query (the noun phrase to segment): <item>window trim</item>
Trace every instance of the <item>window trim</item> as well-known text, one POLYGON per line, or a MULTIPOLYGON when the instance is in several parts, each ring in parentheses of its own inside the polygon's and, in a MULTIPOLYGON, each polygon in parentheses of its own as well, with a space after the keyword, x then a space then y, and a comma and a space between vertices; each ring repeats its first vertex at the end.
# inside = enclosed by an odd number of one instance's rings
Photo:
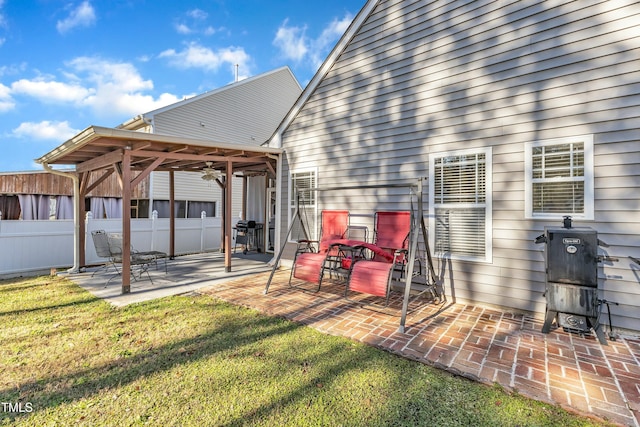
MULTIPOLYGON (((287 222, 288 226, 287 229, 291 228, 294 204, 292 199, 293 177, 294 174, 312 173, 315 180, 316 188, 318 185, 318 167, 309 167, 311 168, 290 169, 288 175, 287 202, 287 222)), ((317 202, 317 198, 316 196, 315 203, 313 206, 313 215, 315 219, 317 216, 318 205, 317 202)), ((317 231, 314 229, 308 231, 314 235, 309 237, 313 239, 317 231)), ((293 236, 288 236, 288 242, 296 242, 293 240, 293 236)))
POLYGON ((524 213, 525 219, 544 220, 558 220, 565 216, 570 216, 574 219, 587 220, 594 220, 594 202, 595 198, 594 191, 594 138, 593 134, 575 136, 533 141, 526 142, 524 150, 525 162, 524 176, 525 188, 525 211, 524 213), (584 214, 578 214, 569 212, 565 213, 533 213, 533 178, 532 174, 533 168, 533 148, 537 147, 567 144, 574 142, 581 142, 584 146, 584 214))
POLYGON ((429 229, 434 231, 429 233, 429 243, 431 248, 436 248, 436 216, 435 212, 436 208, 447 205, 445 204, 436 204, 435 199, 435 160, 441 158, 452 156, 460 156, 472 154, 485 154, 485 201, 481 204, 466 204, 459 203, 460 207, 466 206, 479 206, 484 205, 485 211, 485 252, 484 257, 461 256, 449 253, 436 252, 435 255, 440 258, 475 262, 492 263, 492 244, 493 238, 492 234, 493 230, 492 221, 492 204, 493 194, 492 183, 493 179, 492 166, 493 162, 492 155, 492 147, 481 147, 483 148, 455 150, 443 152, 431 153, 429 157, 429 229))

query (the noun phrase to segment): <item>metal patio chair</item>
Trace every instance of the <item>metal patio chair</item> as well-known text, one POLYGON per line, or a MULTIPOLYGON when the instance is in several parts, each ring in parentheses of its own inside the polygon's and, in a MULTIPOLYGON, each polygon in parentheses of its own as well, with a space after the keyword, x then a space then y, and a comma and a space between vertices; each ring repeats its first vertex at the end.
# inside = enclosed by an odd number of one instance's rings
MULTIPOLYGON (((132 277, 136 280, 141 278, 143 274, 146 274, 150 281, 153 282, 148 271, 149 266, 153 264, 157 265, 157 257, 150 253, 138 252, 132 249, 130 255, 130 264, 132 273, 132 277), (137 270, 137 278, 136 275, 136 268, 137 270)), ((122 234, 118 233, 108 233, 108 240, 109 250, 114 263, 122 263, 123 245, 123 241, 122 234)))
POLYGON ((115 260, 109 248, 109 242, 107 233, 103 230, 97 230, 91 232, 92 238, 97 256, 101 258, 105 258, 107 261, 97 270, 93 272, 92 277, 99 271, 103 268, 106 272, 110 266, 113 266, 115 270, 119 273, 115 260))

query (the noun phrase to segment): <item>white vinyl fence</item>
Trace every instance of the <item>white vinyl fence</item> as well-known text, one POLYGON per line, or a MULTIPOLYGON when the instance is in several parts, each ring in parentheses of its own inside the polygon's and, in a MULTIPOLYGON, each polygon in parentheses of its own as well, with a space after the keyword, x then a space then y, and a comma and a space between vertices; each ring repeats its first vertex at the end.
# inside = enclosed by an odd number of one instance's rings
MULTIPOLYGON (((25 275, 48 271, 53 268, 62 269, 72 267, 74 260, 73 239, 74 225, 72 220, 0 220, 0 277, 7 277, 25 275)), ((176 219, 175 254, 180 255, 218 250, 221 243, 221 217, 204 217, 193 219, 176 219)), ((169 218, 157 219, 131 219, 131 241, 134 250, 143 251, 157 250, 169 253, 169 218)), ((108 232, 122 232, 122 219, 96 219, 88 218, 86 222, 85 244, 87 265, 104 263, 104 259, 97 257, 90 233, 95 230, 104 230, 108 232)))

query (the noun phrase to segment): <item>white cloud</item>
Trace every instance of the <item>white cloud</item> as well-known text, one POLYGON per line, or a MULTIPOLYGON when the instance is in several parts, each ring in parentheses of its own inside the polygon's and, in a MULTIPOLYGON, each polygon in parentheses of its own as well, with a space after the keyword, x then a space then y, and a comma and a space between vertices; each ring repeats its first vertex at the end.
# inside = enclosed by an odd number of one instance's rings
POLYGON ((286 59, 290 59, 299 62, 306 60, 310 60, 314 68, 319 67, 335 43, 344 33, 353 19, 353 15, 347 13, 342 19, 334 18, 315 40, 307 36, 307 27, 289 26, 286 19, 278 29, 272 44, 280 49, 281 53, 286 59))
POLYGON ((289 20, 286 20, 277 31, 273 44, 280 49, 283 55, 287 59, 291 59, 297 61, 301 61, 305 56, 308 51, 308 40, 305 34, 306 30, 306 27, 291 27, 287 26, 289 20))
POLYGON ((162 107, 178 101, 183 98, 165 92, 157 97, 148 94, 153 88, 153 81, 144 79, 132 64, 120 62, 111 62, 103 59, 91 57, 80 57, 66 63, 68 70, 62 74, 66 81, 59 81, 52 77, 40 77, 31 80, 23 79, 14 82, 10 88, 0 86, 0 110, 13 108, 11 96, 19 95, 30 96, 46 103, 69 104, 77 108, 89 107, 99 119, 103 119, 136 115, 162 107))
POLYGON ((144 90, 149 90, 153 88, 153 82, 142 78, 137 70, 132 64, 123 62, 112 62, 98 58, 92 57, 79 57, 67 63, 75 72, 85 76, 84 78, 90 82, 94 83, 98 88, 104 86, 116 86, 120 92, 126 92, 144 90))
POLYGON ((0 68, 0 77, 2 76, 17 75, 24 72, 27 68, 27 64, 25 63, 21 63, 19 64, 1 65, 0 68))
POLYGON ((207 19, 208 15, 205 11, 196 8, 191 10, 187 12, 187 16, 197 20, 203 20, 207 19))
POLYGON ((24 122, 12 131, 13 135, 20 138, 25 138, 39 140, 68 140, 80 131, 70 127, 67 121, 58 122, 42 121, 38 123, 32 122, 24 122))
POLYGON ((189 43, 185 49, 179 52, 173 49, 166 50, 160 54, 160 57, 169 59, 170 64, 178 68, 200 68, 207 71, 216 71, 222 66, 227 64, 235 74, 236 63, 245 74, 249 74, 251 58, 242 48, 234 47, 223 48, 215 51, 209 48, 200 45, 196 43, 189 43))
POLYGON ((84 103, 103 116, 107 116, 116 113, 120 115, 125 114, 128 116, 132 116, 154 110, 179 101, 182 99, 172 94, 166 93, 161 94, 157 99, 150 95, 146 95, 141 93, 121 93, 114 91, 107 87, 103 87, 97 94, 86 99, 84 103))
POLYGON ((52 102, 75 103, 80 102, 92 93, 92 90, 73 83, 72 84, 38 78, 34 80, 21 79, 11 84, 12 93, 27 95, 33 97, 45 102, 52 102))
POLYGON ((217 32, 215 28, 209 25, 206 25, 206 21, 208 17, 208 13, 200 9, 193 9, 186 12, 184 17, 175 22, 174 27, 177 33, 182 35, 201 34, 209 36, 217 32))
POLYGON ((176 32, 180 34, 187 35, 192 33, 193 31, 185 24, 181 23, 177 23, 175 26, 176 32))
POLYGON ((164 92, 156 99, 144 92, 153 89, 153 82, 149 80, 144 80, 134 66, 128 63, 112 62, 90 57, 79 57, 68 63, 80 77, 94 85, 94 89, 91 94, 82 100, 82 104, 93 108, 95 112, 102 116, 119 115, 125 114, 134 115, 146 112, 178 101, 182 98, 164 92))
POLYGON ((5 112, 11 110, 15 107, 15 103, 11 96, 11 92, 10 88, 0 83, 0 113, 5 112))
POLYGON ((56 27, 59 33, 64 33, 77 27, 88 27, 94 24, 96 20, 95 10, 88 1, 84 1, 78 6, 70 12, 69 16, 64 19, 57 22, 56 27))

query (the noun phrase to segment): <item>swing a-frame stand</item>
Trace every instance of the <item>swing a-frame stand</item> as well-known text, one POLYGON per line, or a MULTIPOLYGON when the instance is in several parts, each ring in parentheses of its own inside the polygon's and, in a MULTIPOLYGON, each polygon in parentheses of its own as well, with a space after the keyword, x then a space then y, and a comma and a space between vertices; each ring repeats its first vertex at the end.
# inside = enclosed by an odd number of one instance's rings
MULTIPOLYGON (((428 241, 428 232, 424 220, 423 197, 423 185, 427 178, 421 178, 414 183, 362 186, 352 186, 305 189, 306 192, 323 192, 353 190, 391 188, 409 188, 411 200, 411 227, 408 242, 408 251, 405 262, 404 273, 401 280, 404 285, 402 306, 400 319, 399 332, 404 333, 406 319, 413 288, 418 287, 424 288, 421 293, 429 291, 436 302, 443 299, 438 290, 437 280, 428 241), (424 261, 427 268, 422 268, 422 259, 420 252, 424 252, 424 261), (417 209, 414 209, 413 196, 417 199, 417 209), (418 261, 418 273, 414 273, 418 261), (424 247, 419 251, 419 243, 424 247)), ((304 237, 308 239, 310 234, 307 229, 300 211, 299 194, 295 192, 296 203, 293 217, 283 244, 276 257, 272 271, 265 287, 264 293, 267 294, 276 270, 279 266, 282 255, 296 222, 300 225, 304 237)))

